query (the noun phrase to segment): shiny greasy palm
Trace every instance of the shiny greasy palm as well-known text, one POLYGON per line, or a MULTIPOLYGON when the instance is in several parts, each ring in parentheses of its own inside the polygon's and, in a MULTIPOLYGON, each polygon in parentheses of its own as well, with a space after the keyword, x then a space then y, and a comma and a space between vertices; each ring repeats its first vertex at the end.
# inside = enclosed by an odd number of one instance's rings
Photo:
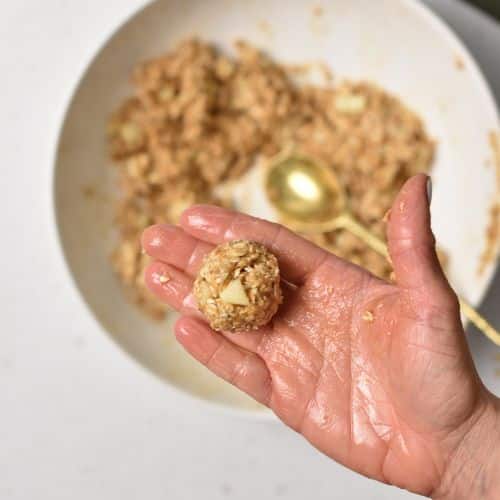
POLYGON ((365 475, 426 495, 435 491, 450 458, 486 399, 486 392, 475 373, 465 342, 456 299, 443 274, 436 257, 430 225, 425 176, 419 175, 408 181, 395 202, 388 224, 387 235, 397 283, 389 284, 317 247, 280 226, 214 207, 200 206, 186 210, 180 226, 154 226, 146 231, 143 238, 144 249, 156 260, 146 272, 147 284, 160 298, 184 314, 176 326, 176 336, 188 352, 214 372, 269 407, 288 425, 305 436, 313 445, 332 458, 365 475), (288 282, 285 301, 273 323, 258 333, 222 334, 212 331, 196 311, 191 293, 192 282, 205 254, 216 244, 232 239, 250 239, 262 242, 278 256, 283 277, 288 282), (159 278, 165 274, 172 278, 166 282, 159 278))

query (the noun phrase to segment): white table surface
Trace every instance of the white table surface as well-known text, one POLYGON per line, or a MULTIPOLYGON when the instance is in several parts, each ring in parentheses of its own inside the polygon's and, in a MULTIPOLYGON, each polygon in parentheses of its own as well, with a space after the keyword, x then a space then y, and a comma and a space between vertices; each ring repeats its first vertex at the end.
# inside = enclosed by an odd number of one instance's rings
MULTIPOLYGON (((384 499, 411 498, 409 494, 373 482, 351 473, 314 451, 301 438, 279 424, 225 416, 217 411, 202 411, 186 397, 179 396, 128 357, 96 326, 67 278, 55 237, 51 214, 51 174, 55 142, 65 106, 85 63, 111 31, 146 2, 142 0, 17 0, 2 3, 0 21, 0 81, 1 207, 0 356, 0 499, 46 500, 89 499, 117 500, 148 499, 237 499, 274 498, 330 500, 337 498, 384 499)), ((459 32, 479 60, 500 101, 500 28, 492 21, 453 0, 436 0, 429 2, 459 32)), ((482 378, 491 389, 500 395, 499 361, 494 361, 498 350, 474 332, 470 339, 482 378)), ((482 309, 496 325, 500 324, 500 276, 499 274, 482 309)))

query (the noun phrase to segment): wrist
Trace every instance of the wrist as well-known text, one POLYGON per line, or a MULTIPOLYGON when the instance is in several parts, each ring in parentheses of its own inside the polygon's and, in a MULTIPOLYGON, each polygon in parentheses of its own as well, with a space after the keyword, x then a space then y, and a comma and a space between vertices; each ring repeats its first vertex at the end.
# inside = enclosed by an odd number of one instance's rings
POLYGON ((487 500, 497 498, 500 490, 500 400, 489 393, 478 406, 469 426, 464 432, 456 447, 450 457, 449 462, 445 470, 439 487, 432 496, 435 500, 487 500))

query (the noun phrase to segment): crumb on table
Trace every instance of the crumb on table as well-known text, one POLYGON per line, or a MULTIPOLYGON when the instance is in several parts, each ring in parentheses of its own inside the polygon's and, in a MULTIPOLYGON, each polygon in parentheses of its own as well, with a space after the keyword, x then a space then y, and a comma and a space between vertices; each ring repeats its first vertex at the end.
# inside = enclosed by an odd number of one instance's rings
POLYGON ((320 17, 324 14, 324 10, 323 6, 319 5, 315 5, 312 10, 312 12, 313 16, 320 17))
POLYGON ((463 56, 457 55, 454 58, 454 63, 457 70, 462 71, 465 69, 465 63, 462 57, 463 56))

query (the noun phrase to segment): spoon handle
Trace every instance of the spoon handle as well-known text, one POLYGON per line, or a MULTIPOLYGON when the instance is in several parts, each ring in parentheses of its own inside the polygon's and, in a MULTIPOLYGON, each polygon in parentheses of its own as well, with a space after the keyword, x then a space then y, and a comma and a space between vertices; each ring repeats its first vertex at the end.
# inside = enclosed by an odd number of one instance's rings
POLYGON ((469 304, 463 299, 459 297, 459 301, 462 313, 486 336, 494 343, 498 346, 500 346, 500 332, 498 331, 483 317, 469 304))
POLYGON ((386 243, 354 218, 350 213, 341 214, 337 219, 337 226, 347 230, 356 236, 360 239, 376 252, 390 260, 388 249, 386 243))
MULTIPOLYGON (((388 249, 386 243, 375 235, 349 214, 343 214, 337 220, 337 227, 342 227, 358 237, 372 249, 390 260, 388 249)), ((469 320, 495 344, 500 346, 500 332, 497 330, 469 304, 463 299, 459 297, 459 301, 462 313, 469 320)))

